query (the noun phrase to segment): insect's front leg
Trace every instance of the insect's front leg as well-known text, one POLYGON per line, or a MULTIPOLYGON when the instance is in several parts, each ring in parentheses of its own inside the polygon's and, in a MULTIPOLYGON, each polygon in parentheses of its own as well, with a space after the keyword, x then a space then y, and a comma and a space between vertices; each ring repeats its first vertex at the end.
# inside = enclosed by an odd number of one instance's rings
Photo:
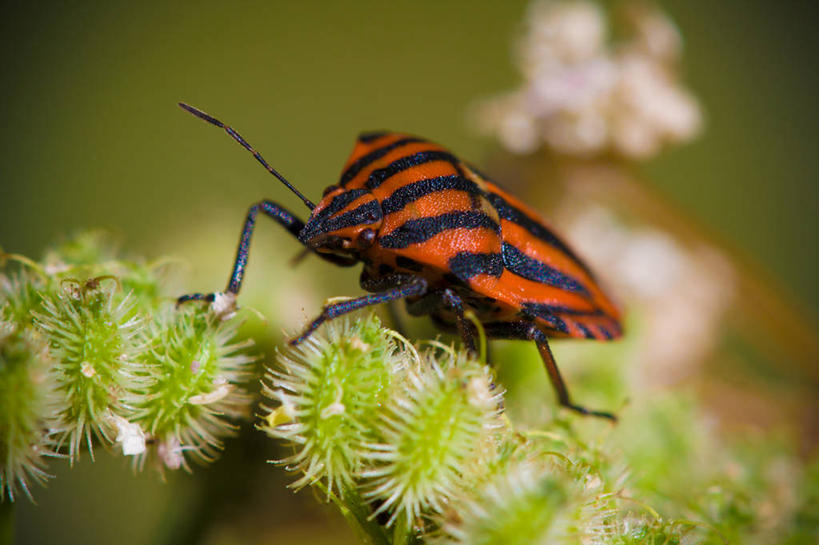
POLYGON ((429 286, 424 278, 407 275, 393 275, 381 279, 371 287, 378 287, 383 291, 344 301, 327 305, 323 309, 320 315, 297 337, 290 341, 291 346, 299 344, 309 337, 320 325, 327 321, 347 313, 369 306, 405 298, 423 295, 429 286))
MULTIPOLYGON (((296 238, 304 226, 304 222, 283 207, 271 201, 263 200, 250 207, 247 213, 241 234, 236 256, 225 294, 210 293, 206 294, 198 293, 184 295, 178 298, 177 305, 194 300, 202 300, 212 302, 221 294, 229 299, 228 304, 232 304, 241 287, 249 255, 249 249, 258 214, 260 211, 281 225, 296 238)), ((315 254, 338 265, 354 265, 356 260, 346 260, 342 257, 326 254, 315 254)))
POLYGON ((465 317, 465 309, 463 301, 452 289, 447 288, 429 293, 418 300, 407 304, 407 309, 410 314, 417 316, 430 314, 443 309, 449 310, 454 313, 456 320, 456 327, 466 349, 476 355, 478 351, 473 326, 465 317))

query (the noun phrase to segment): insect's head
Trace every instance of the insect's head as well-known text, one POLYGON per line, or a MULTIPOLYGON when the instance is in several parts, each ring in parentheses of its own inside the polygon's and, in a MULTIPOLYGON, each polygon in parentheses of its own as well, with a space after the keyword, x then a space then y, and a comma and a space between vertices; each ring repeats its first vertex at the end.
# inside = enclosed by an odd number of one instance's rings
POLYGON ((337 186, 330 186, 325 191, 322 199, 313 211, 307 223, 299 235, 300 241, 318 252, 349 256, 369 248, 374 244, 377 232, 381 225, 383 214, 379 203, 370 191, 363 189, 347 189, 337 186))

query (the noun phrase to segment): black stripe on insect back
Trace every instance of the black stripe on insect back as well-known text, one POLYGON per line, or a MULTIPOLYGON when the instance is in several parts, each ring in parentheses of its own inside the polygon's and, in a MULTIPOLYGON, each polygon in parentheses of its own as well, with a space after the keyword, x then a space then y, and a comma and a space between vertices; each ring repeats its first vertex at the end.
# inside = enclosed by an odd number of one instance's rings
POLYGON ((569 333, 568 328, 563 320, 551 312, 549 305, 538 303, 523 303, 521 307, 522 313, 526 316, 531 318, 536 317, 546 321, 553 329, 565 333, 569 333))
POLYGON ((421 180, 399 187, 388 197, 382 201, 382 208, 384 215, 396 212, 402 209, 410 203, 415 201, 432 193, 448 190, 459 190, 471 193, 480 193, 480 190, 474 182, 456 175, 445 176, 421 180))
POLYGON ((382 147, 378 148, 359 158, 342 173, 339 184, 343 186, 351 180, 365 168, 374 162, 383 157, 391 151, 411 143, 424 142, 424 140, 417 138, 410 137, 401 139, 382 147))
MULTIPOLYGON (((343 209, 351 203, 369 191, 362 189, 354 189, 345 192, 333 198, 329 205, 318 212, 315 216, 310 219, 305 227, 299 234, 299 239, 304 242, 317 235, 329 232, 334 229, 329 227, 328 221, 333 222, 329 218, 343 209)), ((380 209, 378 211, 379 216, 380 218, 380 209)), ((335 222, 337 224, 337 217, 335 222)))
POLYGON ((322 217, 318 216, 310 221, 299 234, 299 240, 305 243, 314 237, 320 235, 330 233, 337 230, 357 225, 365 225, 375 223, 382 217, 380 207, 377 201, 373 200, 372 199, 349 211, 335 217, 322 217))
POLYGON ((388 234, 381 237, 379 241, 382 247, 398 249, 405 248, 413 244, 424 242, 445 231, 458 228, 472 229, 481 228, 489 228, 499 233, 499 225, 491 218, 483 213, 472 211, 468 212, 458 211, 446 213, 441 215, 410 220, 388 234))
POLYGON ((483 253, 461 252, 450 258, 448 263, 451 271, 458 279, 465 281, 473 277, 483 274, 500 277, 503 271, 504 267, 503 259, 500 253, 483 253))
POLYGON ((541 319, 548 323, 554 330, 564 333, 570 333, 564 320, 554 314, 550 310, 550 306, 542 303, 523 303, 521 306, 522 313, 528 317, 536 317, 541 319))
POLYGON ((528 308, 538 310, 538 312, 559 314, 567 316, 580 317, 602 317, 607 315, 600 309, 588 310, 580 310, 562 305, 552 305, 541 303, 523 303, 528 308))
POLYGON ((500 218, 514 223, 522 227, 532 235, 563 252, 578 264, 589 276, 593 278, 592 273, 581 259, 547 228, 529 217, 523 212, 514 206, 507 202, 504 198, 497 194, 489 192, 486 196, 497 211, 500 218))
MULTIPOLYGON (((559 305, 550 305, 542 303, 530 302, 526 302, 521 305, 522 312, 528 316, 541 318, 554 326, 555 319, 558 319, 565 329, 565 322, 557 317, 557 313, 567 317, 586 318, 604 317, 606 315, 602 311, 598 309, 591 311, 582 311, 559 305)), ((616 334, 620 334, 620 326, 614 321, 610 321, 611 331, 608 327, 596 324, 594 325, 606 339, 612 339, 616 334)), ((598 338, 586 325, 576 321, 576 325, 580 328, 586 338, 598 338)), ((556 328, 560 331, 567 332, 567 330, 556 328)))
POLYGON ((593 339, 596 338, 594 334, 588 327, 581 323, 577 323, 577 325, 580 329, 585 337, 585 338, 589 339, 593 339))
POLYGON ((504 242, 502 246, 504 266, 511 272, 526 279, 559 288, 563 290, 586 295, 590 295, 586 288, 574 278, 540 261, 525 254, 512 244, 504 242))
POLYGON ((329 219, 325 222, 324 226, 327 232, 333 231, 357 225, 362 225, 376 223, 381 217, 381 210, 378 202, 374 200, 370 200, 356 208, 338 216, 329 219))
POLYGON ((334 197, 328 206, 324 209, 320 211, 317 217, 328 217, 338 212, 357 199, 369 191, 362 189, 352 189, 334 197))
POLYGON ((458 161, 456 157, 446 151, 432 150, 430 151, 422 151, 399 159, 394 161, 387 166, 373 171, 370 175, 367 182, 367 187, 371 189, 378 187, 389 178, 404 171, 416 166, 436 161, 445 161, 451 163, 455 169, 458 161))

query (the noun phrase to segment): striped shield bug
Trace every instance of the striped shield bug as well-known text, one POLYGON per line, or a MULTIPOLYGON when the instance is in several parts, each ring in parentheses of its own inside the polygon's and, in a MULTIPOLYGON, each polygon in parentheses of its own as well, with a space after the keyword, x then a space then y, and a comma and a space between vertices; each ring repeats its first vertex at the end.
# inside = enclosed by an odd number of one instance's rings
POLYGON ((278 204, 264 199, 252 206, 247 214, 226 292, 184 295, 178 301, 203 300, 213 302, 217 312, 231 312, 244 276, 252 234, 259 211, 281 225, 310 252, 340 267, 364 264, 359 283, 368 295, 327 305, 291 344, 302 343, 325 321, 367 306, 404 299, 410 315, 429 315, 440 327, 458 332, 467 350, 476 351, 476 328, 464 313, 471 310, 481 323, 487 338, 535 341, 561 405, 580 413, 615 419, 611 413, 589 410, 572 402, 547 341, 553 337, 611 340, 622 335, 619 311, 601 289, 588 267, 545 223, 533 209, 511 195, 444 148, 420 138, 392 132, 361 133, 336 185, 329 186, 316 206, 264 160, 236 131, 208 114, 181 102, 182 109, 224 130, 305 203, 312 213, 306 223, 278 204))

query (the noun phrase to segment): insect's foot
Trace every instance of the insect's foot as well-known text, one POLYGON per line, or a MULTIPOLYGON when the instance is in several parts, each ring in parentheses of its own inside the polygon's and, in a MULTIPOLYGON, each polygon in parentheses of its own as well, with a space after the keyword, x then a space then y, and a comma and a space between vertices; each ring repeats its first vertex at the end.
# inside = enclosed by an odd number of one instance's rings
POLYGON ((584 407, 577 405, 569 404, 563 405, 563 406, 585 416, 591 416, 608 419, 614 423, 617 423, 618 419, 614 414, 608 412, 602 411, 589 410, 584 407))
POLYGON ((291 339, 287 342, 291 346, 296 346, 300 344, 309 337, 312 333, 314 329, 307 328, 309 329, 298 336, 291 339))
POLYGON ((219 320, 224 321, 228 320, 235 316, 238 309, 237 301, 237 296, 234 292, 221 293, 217 292, 207 294, 197 293, 185 295, 178 298, 176 304, 177 307, 191 301, 204 301, 210 303, 211 310, 219 320))
POLYGON ((237 299, 237 294, 232 292, 228 292, 224 293, 215 293, 212 301, 211 308, 214 313, 222 322, 233 318, 238 310, 237 299))
POLYGON ((287 343, 291 346, 296 346, 301 343, 312 335, 315 331, 325 320, 321 317, 312 322, 299 336, 292 339, 287 343))

